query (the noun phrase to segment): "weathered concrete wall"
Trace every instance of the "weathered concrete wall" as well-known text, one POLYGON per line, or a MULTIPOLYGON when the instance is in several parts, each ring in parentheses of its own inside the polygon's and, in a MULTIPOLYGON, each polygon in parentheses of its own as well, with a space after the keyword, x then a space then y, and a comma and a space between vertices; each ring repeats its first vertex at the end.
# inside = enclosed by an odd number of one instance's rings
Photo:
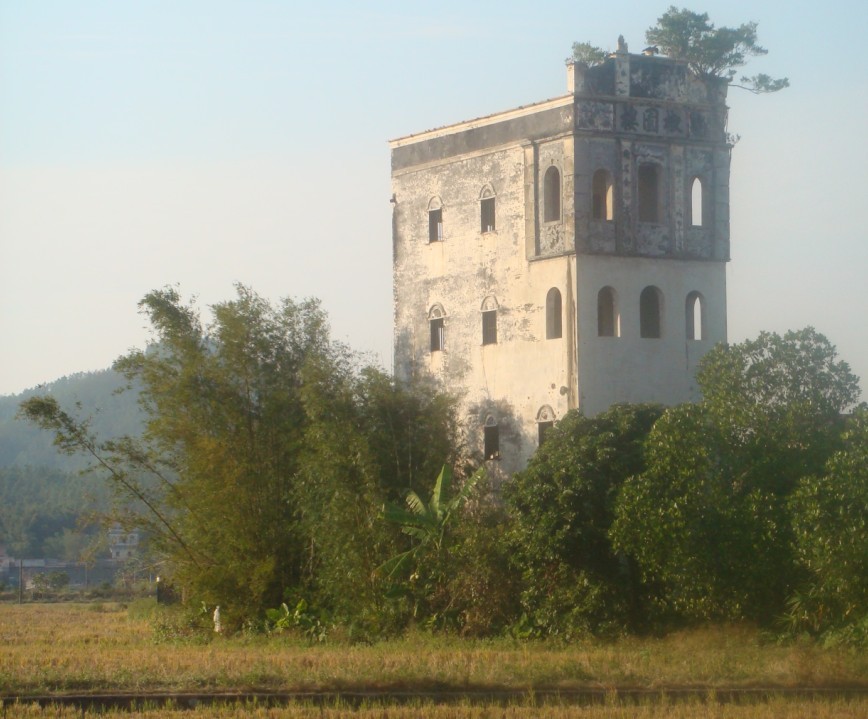
MULTIPOLYGON (((502 470, 508 473, 519 470, 536 446, 538 412, 547 405, 558 419, 568 410, 571 396, 570 385, 575 385, 575 344, 564 331, 562 338, 546 340, 546 295, 552 287, 559 288, 563 302, 563 327, 574 326, 574 256, 568 252, 546 259, 528 259, 525 252, 526 188, 525 145, 519 144, 485 153, 470 154, 421 169, 394 173, 396 374, 405 378, 424 371, 436 375, 446 389, 461 395, 470 443, 482 454, 482 428, 489 416, 499 424, 502 470), (445 310, 443 351, 430 351, 429 308, 439 303, 445 310), (482 304, 491 297, 497 305, 497 344, 482 345, 482 304), (480 193, 488 185, 496 197, 496 230, 483 233, 480 221, 480 193), (429 242, 428 206, 434 196, 442 203, 443 241, 429 242)), ((542 150, 543 158, 569 165, 562 142, 542 150)))
POLYGON ((482 454, 485 423, 498 425, 500 460, 488 464, 503 476, 522 468, 538 444, 538 420, 557 419, 574 406, 592 415, 617 402, 657 401, 671 404, 698 398, 693 374, 700 356, 716 342, 726 340, 725 261, 729 259, 729 148, 726 138, 725 83, 705 83, 689 73, 685 65, 663 58, 648 58, 621 53, 597 68, 569 70, 571 95, 391 141, 392 155, 396 375, 404 379, 420 373, 433 374, 445 388, 460 396, 470 445, 482 454), (639 295, 648 285, 658 288, 662 301, 660 337, 640 338, 639 295), (598 292, 610 286, 617 298, 619 336, 598 337, 598 292), (612 185, 611 217, 593 217, 593 177, 598 170, 606 170, 612 185), (654 166, 658 212, 653 220, 639 217, 639 195, 649 196, 639 177, 642 165, 654 166), (561 337, 546 339, 546 296, 553 287, 561 293, 561 337), (703 318, 702 339, 688 339, 686 303, 689 293, 700 293, 703 318), (544 176, 554 166, 560 177, 560 210, 554 218, 546 214, 544 176), (497 311, 497 342, 483 345, 482 308, 497 311), (444 347, 431 351, 431 308, 443 314, 444 347), (495 198, 495 228, 489 232, 481 223, 481 201, 495 198), (429 241, 429 209, 442 213, 442 234, 429 241), (701 182, 701 224, 693 221, 694 181, 701 182))
POLYGON ((717 262, 658 260, 636 257, 616 257, 597 255, 583 255, 578 258, 578 338, 580 410, 590 415, 603 411, 615 402, 660 402, 666 404, 699 400, 699 395, 695 381, 695 370, 700 357, 717 343, 727 341, 725 263, 717 262), (640 297, 642 290, 649 286, 658 287, 662 296, 660 338, 640 338, 640 297), (598 292, 607 285, 615 290, 620 336, 598 337, 598 292), (693 291, 702 295, 703 339, 687 339, 687 297, 693 291))
POLYGON ((574 124, 574 107, 570 98, 564 97, 435 130, 425 132, 392 141, 392 173, 411 168, 416 168, 427 163, 434 163, 475 152, 486 151, 496 147, 551 137, 560 133, 570 132, 574 124))

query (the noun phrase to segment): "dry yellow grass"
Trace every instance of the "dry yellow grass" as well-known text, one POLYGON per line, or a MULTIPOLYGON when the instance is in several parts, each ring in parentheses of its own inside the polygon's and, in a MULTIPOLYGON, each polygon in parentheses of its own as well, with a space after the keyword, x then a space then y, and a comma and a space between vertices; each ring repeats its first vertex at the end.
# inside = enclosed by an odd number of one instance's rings
MULTIPOLYGON (((416 705, 399 707, 373 706, 360 708, 297 706, 274 708, 237 706, 210 707, 193 710, 171 709, 147 709, 98 713, 100 719, 201 719, 205 718, 224 719, 416 719, 423 716, 427 719, 565 719, 579 715, 587 719, 861 719, 868 715, 868 699, 834 701, 821 703, 775 699, 763 704, 743 705, 707 703, 653 704, 638 706, 596 706, 584 707, 552 706, 534 707, 524 706, 492 707, 416 705)), ((13 705, 6 708, 6 717, 25 719, 80 719, 85 716, 80 709, 53 706, 42 708, 32 705, 13 705)))
POLYGON ((785 646, 763 643, 756 631, 732 627, 686 632, 661 639, 628 639, 611 643, 592 642, 560 647, 499 641, 486 642, 423 636, 368 645, 329 644, 313 646, 284 637, 216 638, 205 643, 155 643, 152 623, 112 604, 99 611, 91 605, 0 605, 0 694, 23 696, 47 693, 253 691, 429 690, 561 688, 786 687, 868 685, 868 655, 847 649, 825 650, 807 643, 785 646))

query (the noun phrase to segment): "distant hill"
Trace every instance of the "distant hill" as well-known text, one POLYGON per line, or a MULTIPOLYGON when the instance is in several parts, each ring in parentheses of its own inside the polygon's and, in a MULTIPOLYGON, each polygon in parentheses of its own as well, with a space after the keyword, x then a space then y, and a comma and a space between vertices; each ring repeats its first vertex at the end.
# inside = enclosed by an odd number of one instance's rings
POLYGON ((52 435, 16 417, 20 403, 30 397, 43 394, 51 394, 67 412, 79 412, 83 416, 91 416, 93 432, 101 439, 140 434, 143 427, 143 417, 137 402, 137 392, 133 390, 117 391, 126 386, 125 377, 111 370, 74 374, 14 395, 0 397, 0 468, 13 467, 40 467, 63 472, 75 472, 87 464, 84 459, 61 455, 52 444, 52 435), (81 409, 75 409, 78 402, 81 409))
POLYGON ((50 433, 16 417, 20 403, 31 396, 51 394, 67 412, 92 417, 92 429, 99 439, 141 434, 143 421, 135 390, 117 391, 127 384, 122 376, 110 369, 68 376, 12 396, 0 396, 0 543, 11 556, 31 558, 49 557, 76 560, 91 547, 105 541, 104 533, 88 521, 89 515, 108 513, 112 504, 110 487, 103 477, 92 475, 80 476, 78 472, 89 464, 84 457, 69 457, 57 452, 50 433))

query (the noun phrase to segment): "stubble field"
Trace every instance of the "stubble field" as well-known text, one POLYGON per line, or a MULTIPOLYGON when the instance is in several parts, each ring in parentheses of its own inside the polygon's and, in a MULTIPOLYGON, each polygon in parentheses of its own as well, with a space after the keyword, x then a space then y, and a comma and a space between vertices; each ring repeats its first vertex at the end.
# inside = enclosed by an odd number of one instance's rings
POLYGON ((188 640, 166 640, 153 613, 110 604, 0 604, 0 688, 5 716, 83 716, 80 706, 35 706, 35 697, 75 695, 132 695, 142 702, 137 710, 99 716, 183 717, 380 717, 391 719, 410 717, 574 717, 576 692, 597 698, 581 707, 582 717, 868 717, 868 655, 849 648, 821 648, 807 641, 782 644, 765 639, 754 629, 728 626, 682 632, 665 637, 554 645, 503 640, 479 641, 423 634, 367 645, 331 641, 316 645, 288 636, 201 636, 188 640), (356 693, 372 695, 353 704, 298 702, 281 707, 238 703, 187 708, 146 705, 149 695, 224 694, 356 693), (466 695, 446 704, 420 697, 398 704, 375 694, 466 695), (743 699, 720 701, 732 689, 763 690, 743 699), (481 704, 468 697, 481 692, 496 696, 504 692, 503 700, 481 704), (821 698, 790 692, 814 688, 827 690, 821 698), (860 687, 861 693, 842 693, 860 687))

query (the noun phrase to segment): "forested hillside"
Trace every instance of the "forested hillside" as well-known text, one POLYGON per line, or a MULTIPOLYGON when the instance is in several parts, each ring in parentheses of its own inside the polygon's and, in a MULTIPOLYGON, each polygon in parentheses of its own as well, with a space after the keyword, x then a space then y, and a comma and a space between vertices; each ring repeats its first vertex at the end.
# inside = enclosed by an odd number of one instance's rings
POLYGON ((0 544, 4 544, 8 555, 17 558, 51 558, 72 561, 79 561, 88 550, 103 551, 101 556, 106 555, 104 535, 95 514, 108 511, 111 501, 109 490, 104 481, 95 476, 63 472, 43 467, 0 467, 0 544))
POLYGON ((82 416, 92 416, 92 431, 102 438, 140 434, 142 421, 135 390, 117 391, 125 386, 124 377, 110 369, 96 372, 74 374, 15 395, 0 396, 0 468, 13 467, 43 467, 61 471, 77 471, 87 464, 83 458, 59 454, 52 443, 52 435, 23 420, 15 418, 21 401, 36 395, 51 394, 64 407, 73 408, 80 403, 82 416))
POLYGON ((48 557, 75 561, 89 550, 97 551, 103 534, 93 522, 94 515, 108 511, 111 501, 109 489, 103 478, 80 474, 87 465, 85 457, 63 455, 53 446, 53 435, 16 416, 20 403, 30 397, 48 393, 69 409, 80 405, 81 417, 92 417, 91 428, 101 438, 140 434, 142 423, 135 390, 117 391, 125 385, 123 377, 111 369, 98 372, 75 374, 15 395, 0 397, 0 541, 10 556, 26 558, 48 557))

